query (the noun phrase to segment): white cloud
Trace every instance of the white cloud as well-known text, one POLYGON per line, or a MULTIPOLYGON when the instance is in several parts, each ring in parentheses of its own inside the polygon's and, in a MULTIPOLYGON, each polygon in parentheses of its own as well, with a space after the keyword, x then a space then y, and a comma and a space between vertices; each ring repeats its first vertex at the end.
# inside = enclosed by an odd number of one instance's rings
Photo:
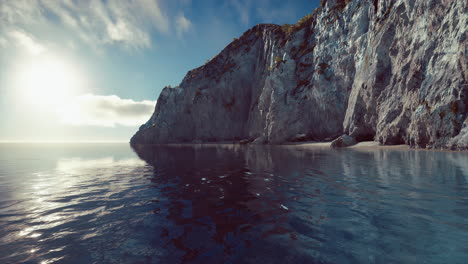
POLYGON ((30 54, 34 55, 38 55, 44 52, 45 48, 34 39, 34 37, 24 32, 23 32, 15 30, 8 32, 8 36, 12 39, 13 39, 14 43, 21 46, 27 50, 30 54))
POLYGON ((134 14, 134 16, 144 18, 142 19, 148 21, 156 28, 161 32, 167 32, 169 28, 169 24, 168 20, 166 16, 161 9, 158 0, 137 0, 136 2, 138 6, 138 13, 134 14))
POLYGON ((123 99, 115 95, 104 96, 100 95, 87 94, 87 95, 78 96, 73 101, 62 105, 59 111, 61 117, 61 121, 66 124, 81 126, 96 126, 113 127, 117 125, 128 126, 138 126, 146 122, 150 117, 154 110, 156 102, 147 100, 140 101, 136 101, 129 99, 123 99))
POLYGON ((168 32, 169 28, 169 20, 161 8, 160 0, 109 1, 99 0, 83 0, 78 1, 66 0, 61 1, 51 0, 1 0, 0 13, 0 24, 6 28, 35 28, 39 26, 51 28, 57 26, 53 17, 58 18, 66 31, 76 36, 86 43, 95 46, 106 44, 119 44, 130 49, 147 48, 151 46, 151 38, 150 33, 153 29, 163 33, 168 32))
POLYGON ((31 21, 28 19, 34 18, 38 19, 42 17, 41 13, 42 13, 40 8, 38 8, 40 3, 39 0, 2 0, 0 7, 0 20, 3 26, 11 24, 23 24, 27 22, 33 22, 37 23, 42 21, 38 21, 40 20, 31 21))
POLYGON ((179 14, 176 19, 176 32, 179 37, 180 37, 185 33, 189 31, 192 26, 192 23, 183 15, 185 14, 179 14))

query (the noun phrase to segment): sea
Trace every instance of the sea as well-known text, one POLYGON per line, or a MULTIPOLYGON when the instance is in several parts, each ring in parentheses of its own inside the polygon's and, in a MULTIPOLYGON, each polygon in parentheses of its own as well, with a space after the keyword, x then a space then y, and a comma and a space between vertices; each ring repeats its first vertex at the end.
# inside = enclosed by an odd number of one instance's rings
POLYGON ((0 143, 0 263, 309 263, 468 263, 468 153, 403 149, 385 149, 373 148, 332 150, 328 148, 292 146, 188 145, 132 147, 127 143, 0 143))

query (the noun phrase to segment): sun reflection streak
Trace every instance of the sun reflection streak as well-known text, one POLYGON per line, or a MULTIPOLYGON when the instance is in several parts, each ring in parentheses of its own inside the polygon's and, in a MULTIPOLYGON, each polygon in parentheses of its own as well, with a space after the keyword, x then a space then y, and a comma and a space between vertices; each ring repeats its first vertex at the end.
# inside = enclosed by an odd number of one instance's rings
MULTIPOLYGON (((64 224, 85 215, 91 215, 102 216, 108 214, 105 206, 78 211, 71 209, 66 209, 73 205, 81 203, 87 199, 86 196, 82 196, 83 193, 96 191, 102 187, 94 185, 96 175, 88 173, 91 171, 106 168, 118 168, 119 173, 123 173, 128 172, 136 166, 146 165, 144 161, 134 158, 117 160, 113 156, 95 159, 70 158, 58 160, 54 171, 46 172, 36 172, 31 175, 36 176, 34 184, 31 187, 29 217, 31 219, 30 226, 24 228, 17 233, 17 237, 37 238, 44 235, 36 230, 53 228, 64 224)), ((69 233, 66 232, 58 232, 52 237, 62 237, 69 233)), ((96 233, 84 235, 85 238, 95 237, 96 233)), ((44 263, 52 263, 61 259, 46 260, 44 263)), ((112 189, 119 189, 122 187, 112 185, 112 189)), ((33 253, 38 249, 32 249, 28 252, 33 253)), ((107 174, 98 175, 106 178, 107 174)))
POLYGON ((41 233, 33 232, 40 228, 36 227, 28 227, 22 230, 18 233, 18 236, 23 237, 37 238, 38 237, 42 235, 41 233))
POLYGON ((33 233, 28 237, 35 238, 40 236, 43 234, 37 233, 33 233))
POLYGON ((62 256, 62 257, 53 258, 48 260, 41 261, 40 264, 48 264, 52 263, 57 262, 63 259, 66 256, 62 256))

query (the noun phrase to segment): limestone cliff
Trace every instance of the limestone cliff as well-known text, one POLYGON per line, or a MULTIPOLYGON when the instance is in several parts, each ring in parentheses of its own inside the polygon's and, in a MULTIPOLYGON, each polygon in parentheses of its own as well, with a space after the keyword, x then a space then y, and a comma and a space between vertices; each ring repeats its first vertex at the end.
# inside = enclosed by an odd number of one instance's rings
POLYGON ((255 143, 277 144, 296 140, 331 140, 343 134, 349 135, 354 141, 377 140, 384 144, 407 144, 418 147, 468 149, 468 133, 467 34, 468 2, 455 0, 322 0, 321 6, 295 25, 257 25, 232 42, 218 55, 204 65, 189 72, 177 88, 164 88, 159 97, 154 114, 146 124, 142 125, 130 142, 142 144, 206 141, 236 141, 246 139, 255 143))

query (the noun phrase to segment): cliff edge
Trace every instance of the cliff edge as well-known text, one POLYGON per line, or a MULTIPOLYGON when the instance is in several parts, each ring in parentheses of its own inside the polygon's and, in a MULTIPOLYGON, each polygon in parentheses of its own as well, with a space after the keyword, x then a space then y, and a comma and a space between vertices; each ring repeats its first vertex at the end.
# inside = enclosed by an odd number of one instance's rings
POLYGON ((164 88, 158 99, 155 111, 147 123, 143 124, 130 141, 134 144, 155 144, 193 142, 239 141, 263 144, 280 144, 285 142, 310 140, 321 141, 338 138, 339 142, 374 140, 386 145, 405 144, 421 148, 442 148, 467 150, 468 146, 467 19, 468 1, 446 0, 322 0, 320 7, 294 25, 261 24, 254 27, 232 42, 219 54, 201 67, 189 71, 177 88, 164 88))

